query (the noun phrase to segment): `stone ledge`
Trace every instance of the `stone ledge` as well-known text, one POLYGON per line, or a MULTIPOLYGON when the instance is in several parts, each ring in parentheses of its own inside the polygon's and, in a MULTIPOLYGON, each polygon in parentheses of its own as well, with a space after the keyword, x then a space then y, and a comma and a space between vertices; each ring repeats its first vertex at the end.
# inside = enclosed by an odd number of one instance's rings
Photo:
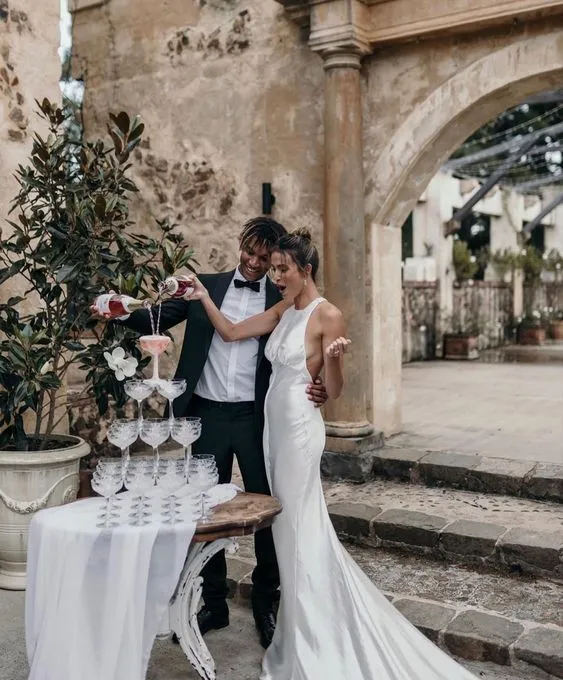
POLYGON ((563 532, 559 531, 551 533, 534 531, 517 527, 509 530, 502 536, 497 545, 498 560, 507 566, 512 568, 516 566, 522 570, 534 573, 548 572, 558 576, 563 576, 563 532))
POLYGON ((328 505, 328 510, 334 527, 338 534, 353 538, 365 537, 369 537, 370 533, 371 521, 381 513, 381 508, 361 503, 340 502, 328 505))
POLYGON ((481 462, 481 458, 476 455, 461 454, 439 451, 435 451, 425 455, 419 462, 418 467, 421 480, 427 484, 431 485, 437 482, 444 485, 461 488, 465 485, 469 472, 475 468, 481 462))
POLYGON ((372 521, 371 530, 372 537, 381 540, 382 544, 393 543, 399 543, 422 547, 438 547, 440 532, 449 522, 444 518, 420 512, 400 509, 390 509, 379 515, 372 521))
POLYGON ((382 512, 380 508, 368 504, 343 502, 330 505, 329 510, 335 529, 342 539, 355 541, 371 548, 380 546, 417 553, 428 553, 439 559, 448 559, 469 564, 483 563, 503 570, 507 569, 553 578, 563 578, 563 534, 557 532, 547 533, 518 528, 508 529, 501 525, 470 520, 451 520, 444 517, 411 510, 389 509, 382 512))
POLYGON ((447 526, 442 532, 440 542, 445 551, 457 555, 466 555, 482 557, 494 557, 497 541, 507 530, 504 526, 469 520, 456 520, 447 526))
POLYGON ((524 626, 520 623, 511 621, 504 617, 474 610, 467 610, 457 615, 444 631, 444 642, 449 651, 453 654, 471 660, 488 661, 502 665, 510 665, 509 649, 524 632, 524 626))
MULTIPOLYGON (((496 613, 451 606, 444 603, 401 595, 397 593, 382 592, 409 621, 431 640, 462 658, 491 661, 503 665, 511 665, 513 661, 523 662, 547 672, 556 678, 563 678, 563 628, 551 625, 538 625, 510 619, 496 613)), ((228 580, 231 596, 243 604, 249 604, 251 591, 249 577, 254 562, 237 558, 228 558, 228 580), (237 582, 241 574, 245 575, 237 582)))
POLYGON ((373 479, 374 475, 373 471, 376 454, 374 452, 354 453, 332 452, 325 449, 321 461, 321 473, 323 477, 335 480, 343 480, 358 483, 364 483, 373 479))
POLYGON ((453 607, 423 600, 418 600, 407 597, 391 600, 398 610, 429 639, 437 645, 440 641, 440 635, 457 614, 457 610, 453 607))
POLYGON ((373 462, 373 474, 385 478, 414 483, 423 483, 429 486, 445 486, 479 492, 518 496, 563 503, 563 465, 506 459, 485 457, 446 451, 429 451, 412 447, 396 447, 390 444, 377 452, 373 462))
POLYGON ((536 666, 558 678, 563 678, 563 630, 560 628, 555 628, 543 626, 538 626, 523 634, 515 644, 513 648, 513 651, 516 658, 536 666))
POLYGON ((526 480, 525 491, 526 495, 535 498, 559 502, 563 502, 563 465, 544 463, 538 463, 530 477, 526 480))

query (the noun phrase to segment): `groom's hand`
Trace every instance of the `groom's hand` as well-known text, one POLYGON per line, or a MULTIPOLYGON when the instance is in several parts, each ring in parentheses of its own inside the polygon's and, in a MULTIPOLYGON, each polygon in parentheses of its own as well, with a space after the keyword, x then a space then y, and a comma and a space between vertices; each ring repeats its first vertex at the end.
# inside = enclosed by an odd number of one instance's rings
POLYGON ((320 378, 316 378, 313 383, 309 384, 306 389, 308 396, 309 400, 313 401, 316 408, 323 406, 327 402, 328 397, 325 386, 320 378))

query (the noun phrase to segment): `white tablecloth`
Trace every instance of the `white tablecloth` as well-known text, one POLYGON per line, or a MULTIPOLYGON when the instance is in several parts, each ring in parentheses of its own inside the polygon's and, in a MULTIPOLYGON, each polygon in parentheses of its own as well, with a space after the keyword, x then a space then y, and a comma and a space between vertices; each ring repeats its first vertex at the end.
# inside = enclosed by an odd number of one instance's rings
MULTIPOLYGON (((96 528, 97 515, 103 503, 102 499, 94 498, 39 512, 30 524, 27 573, 26 612, 26 645, 31 670, 29 680, 142 680, 145 676, 151 650, 156 634, 166 628, 168 603, 175 590, 196 527, 186 511, 187 522, 169 525, 154 522, 140 527, 124 525, 111 529, 96 528)), ((226 501, 236 496, 237 487, 230 485, 219 485, 210 491, 212 506, 226 501)), ((122 512, 130 512, 130 495, 120 493, 122 512)))

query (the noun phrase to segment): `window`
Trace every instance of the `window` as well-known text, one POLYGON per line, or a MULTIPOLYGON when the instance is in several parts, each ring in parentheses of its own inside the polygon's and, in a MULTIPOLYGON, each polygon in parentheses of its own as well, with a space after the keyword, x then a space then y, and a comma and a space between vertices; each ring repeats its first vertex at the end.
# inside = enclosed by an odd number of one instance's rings
POLYGON ((407 258, 412 258, 414 250, 413 247, 413 214, 411 213, 405 222, 402 227, 402 259, 403 263, 407 258))
MULTIPOLYGON (((526 244, 534 247, 542 255, 545 251, 545 226, 540 224, 533 229, 530 235, 530 237, 526 244)), ((527 222, 523 224, 526 226, 527 222)))

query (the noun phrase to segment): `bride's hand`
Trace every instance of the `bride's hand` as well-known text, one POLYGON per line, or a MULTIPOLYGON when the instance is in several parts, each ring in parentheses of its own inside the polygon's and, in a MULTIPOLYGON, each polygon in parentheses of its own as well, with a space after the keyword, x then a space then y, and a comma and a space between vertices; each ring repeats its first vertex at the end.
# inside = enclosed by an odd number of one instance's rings
POLYGON ((200 300, 209 293, 205 287, 195 275, 192 275, 189 279, 189 285, 194 287, 191 291, 188 287, 187 293, 183 296, 185 300, 200 300))
POLYGON ((339 337, 335 340, 327 347, 326 352, 327 356, 331 358, 337 358, 344 355, 346 353, 347 349, 351 343, 351 340, 343 337, 339 337))

